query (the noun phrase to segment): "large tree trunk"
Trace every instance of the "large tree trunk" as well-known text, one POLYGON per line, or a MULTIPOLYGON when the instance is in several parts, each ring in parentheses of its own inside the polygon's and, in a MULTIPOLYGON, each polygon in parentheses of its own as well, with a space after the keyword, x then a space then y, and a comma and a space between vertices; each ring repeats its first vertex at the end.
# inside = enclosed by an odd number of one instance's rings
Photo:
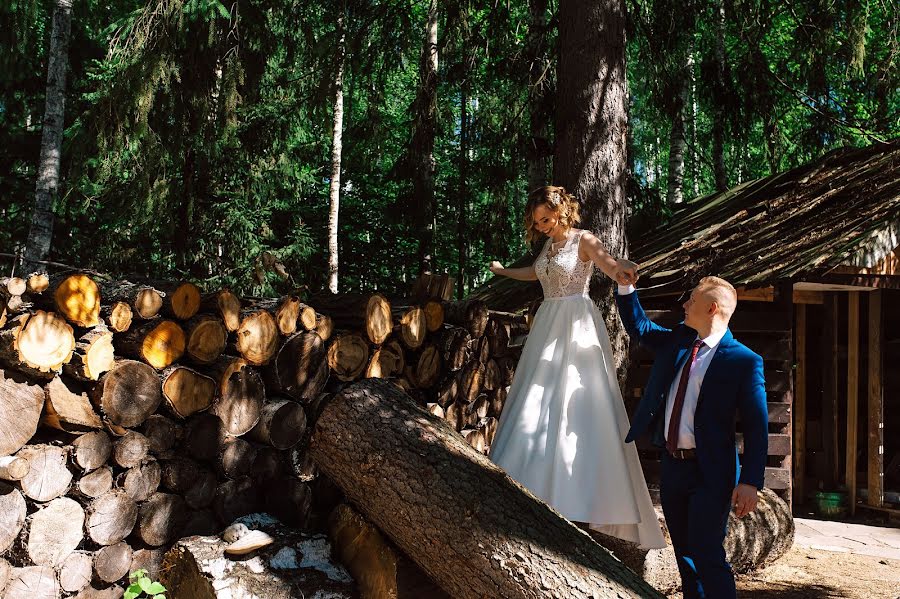
POLYGON ((338 42, 336 52, 332 141, 331 168, 331 175, 329 191, 328 251, 329 255, 328 274, 328 288, 333 293, 338 293, 338 230, 340 191, 340 181, 342 150, 343 108, 344 97, 343 84, 345 61, 345 54, 344 7, 342 7, 337 19, 337 30, 338 42))
POLYGON ((46 102, 34 208, 24 258, 23 272, 31 272, 42 269, 40 262, 46 260, 51 246, 54 220, 53 205, 58 193, 61 152, 64 123, 66 77, 68 62, 68 52, 72 15, 72 0, 57 0, 55 6, 49 55, 46 102))
POLYGON ((667 195, 666 199, 668 204, 676 204, 684 202, 684 191, 683 186, 684 180, 686 139, 685 134, 685 117, 684 112, 687 99, 688 84, 687 69, 687 64, 684 69, 679 71, 678 88, 678 95, 673 99, 672 114, 672 127, 670 133, 669 155, 667 185, 667 195))
POLYGON ((342 489, 350 500, 448 593, 459 599, 489 597, 663 597, 578 529, 516 483, 482 455, 472 449, 442 421, 416 405, 391 383, 371 378, 346 388, 324 406, 313 433, 310 451, 321 470, 342 489), (434 506, 441 506, 441 512, 465 517, 434 520, 434 506))
POLYGON ((726 80, 725 75, 725 9, 723 0, 718 0, 713 7, 714 11, 716 41, 715 46, 715 78, 713 88, 714 107, 712 128, 713 146, 713 161, 716 191, 722 192, 728 190, 728 180, 724 157, 726 108, 725 101, 726 80))
POLYGON ((552 117, 552 91, 550 81, 551 64, 549 58, 548 35, 548 0, 529 0, 529 26, 527 42, 529 65, 529 101, 530 143, 526 153, 528 168, 528 192, 548 184, 548 159, 551 154, 549 124, 552 117))
MULTIPOLYGON (((624 257, 628 253, 625 235, 626 215, 625 189, 626 159, 627 99, 625 59, 625 0, 603 0, 593 3, 561 0, 559 12, 559 54, 554 180, 579 199, 582 205, 582 227, 595 233, 614 257, 624 257)), ((627 338, 614 307, 611 280, 597 272, 590 293, 605 318, 621 379, 624 375, 624 363, 627 356, 627 338)))
POLYGON ((416 109, 412 146, 413 172, 413 204, 416 208, 416 228, 419 237, 418 264, 420 272, 430 272, 434 270, 435 194, 435 167, 434 148, 437 113, 437 82, 438 60, 437 33, 438 0, 430 0, 419 72, 419 90, 415 105, 416 109))

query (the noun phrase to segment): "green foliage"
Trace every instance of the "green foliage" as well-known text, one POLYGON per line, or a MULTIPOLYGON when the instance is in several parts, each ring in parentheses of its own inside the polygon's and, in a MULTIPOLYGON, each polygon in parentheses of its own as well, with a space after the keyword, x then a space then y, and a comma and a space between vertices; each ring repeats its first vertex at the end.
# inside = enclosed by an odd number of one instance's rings
POLYGON ((124 599, 136 599, 144 597, 151 599, 165 599, 166 588, 158 582, 154 581, 149 578, 145 569, 140 569, 129 574, 129 579, 130 583, 124 593, 124 599))
MULTIPOLYGON (((409 0, 112 0, 74 4, 61 191, 51 259, 111 273, 193 278, 209 288, 227 285, 242 293, 265 295, 305 287, 318 291, 325 283, 332 110, 338 11, 344 11, 347 28, 342 176, 339 234, 340 289, 403 291, 417 275, 410 145, 427 2, 409 0), (262 267, 266 255, 283 264, 289 277, 262 267)), ((900 136, 900 13, 895 0, 740 0, 724 3, 725 86, 714 94, 717 1, 629 0, 628 37, 630 203, 632 235, 664 223, 674 208, 665 204, 671 121, 679 111, 686 116, 685 198, 713 192, 712 130, 717 106, 725 106, 725 159, 730 185, 796 166, 841 145, 863 145, 900 136), (687 80, 689 90, 683 104, 678 95, 687 80)), ((481 4, 456 0, 440 3, 435 240, 437 267, 457 276, 461 235, 466 288, 484 281, 489 259, 513 260, 525 251, 521 228, 531 140, 529 106, 529 7, 536 0, 481 4)), ((0 5, 0 252, 16 252, 25 240, 34 193, 53 2, 14 0, 0 5)), ((545 85, 555 88, 556 15, 551 1, 546 46, 551 51, 545 85)), ((553 125, 553 106, 539 118, 553 125)))

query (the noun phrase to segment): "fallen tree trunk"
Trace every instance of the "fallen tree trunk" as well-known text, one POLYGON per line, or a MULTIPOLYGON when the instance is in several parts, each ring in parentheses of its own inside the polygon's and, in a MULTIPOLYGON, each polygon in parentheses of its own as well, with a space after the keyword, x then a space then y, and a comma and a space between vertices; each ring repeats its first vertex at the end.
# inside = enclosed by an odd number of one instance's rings
POLYGON ((347 387, 324 406, 316 424, 310 450, 320 469, 389 537, 451 595, 460 599, 503 596, 512 598, 565 597, 659 597, 663 596, 592 540, 511 479, 485 457, 470 448, 440 420, 419 407, 393 385, 378 379, 369 379, 347 387), (432 509, 437 504, 447 513, 467 515, 436 526, 432 509))

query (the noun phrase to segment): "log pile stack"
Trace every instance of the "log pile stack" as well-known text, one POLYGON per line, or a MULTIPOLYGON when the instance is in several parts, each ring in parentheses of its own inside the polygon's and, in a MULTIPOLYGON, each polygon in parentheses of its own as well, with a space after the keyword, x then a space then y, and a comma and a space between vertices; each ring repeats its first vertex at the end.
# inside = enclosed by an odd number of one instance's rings
MULTIPOLYGON (((88 592, 123 583, 135 568, 156 564, 173 541, 190 534, 214 534, 243 514, 265 510, 295 527, 305 525, 317 486, 329 488, 306 453, 305 440, 318 402, 348 382, 368 377, 391 379, 430 410, 451 422, 476 449, 487 451, 517 356, 509 341, 524 332, 524 319, 490 314, 480 303, 390 302, 381 294, 269 299, 241 299, 226 289, 204 295, 191 283, 104 281, 87 273, 0 280, 0 568, 11 566, 7 594, 30 588, 31 598, 88 592)), ((339 500, 332 487, 320 495, 339 500)))

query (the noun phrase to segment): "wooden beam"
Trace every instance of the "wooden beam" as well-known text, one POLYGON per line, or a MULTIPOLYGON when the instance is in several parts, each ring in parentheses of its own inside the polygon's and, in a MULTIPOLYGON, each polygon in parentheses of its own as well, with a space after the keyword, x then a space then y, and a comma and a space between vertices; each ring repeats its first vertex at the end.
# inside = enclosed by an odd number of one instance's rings
POLYGON ((849 292, 848 297, 848 352, 847 387, 846 480, 849 496, 850 516, 854 515, 856 507, 856 486, 858 413, 859 359, 859 292, 849 292))
POLYGON ((796 340, 796 348, 795 393, 793 405, 793 443, 794 447, 793 460, 794 474, 793 479, 795 504, 802 504, 805 498, 806 439, 807 371, 806 339, 807 329, 807 310, 805 305, 799 304, 796 308, 795 322, 796 340))
MULTIPOLYGON (((780 457, 789 456, 791 453, 791 439, 789 435, 785 433, 769 433, 768 438, 768 444, 767 455, 780 457)), ((742 433, 736 433, 736 444, 739 454, 743 454, 744 448, 744 441, 742 433)))
POLYGON ((776 491, 789 489, 791 484, 791 473, 789 469, 772 467, 765 467, 765 477, 764 486, 776 491))
POLYGON ((883 344, 882 327, 882 291, 875 291, 869 294, 868 380, 868 504, 874 506, 883 505, 884 484, 884 464, 883 460, 884 446, 884 413, 882 367, 882 348, 883 344))
MULTIPOLYGON (((774 286, 764 287, 751 289, 741 288, 737 288, 738 300, 741 301, 773 302, 775 297, 774 286)), ((817 304, 821 305, 824 301, 824 295, 822 291, 814 290, 793 290, 793 304, 817 304)))

